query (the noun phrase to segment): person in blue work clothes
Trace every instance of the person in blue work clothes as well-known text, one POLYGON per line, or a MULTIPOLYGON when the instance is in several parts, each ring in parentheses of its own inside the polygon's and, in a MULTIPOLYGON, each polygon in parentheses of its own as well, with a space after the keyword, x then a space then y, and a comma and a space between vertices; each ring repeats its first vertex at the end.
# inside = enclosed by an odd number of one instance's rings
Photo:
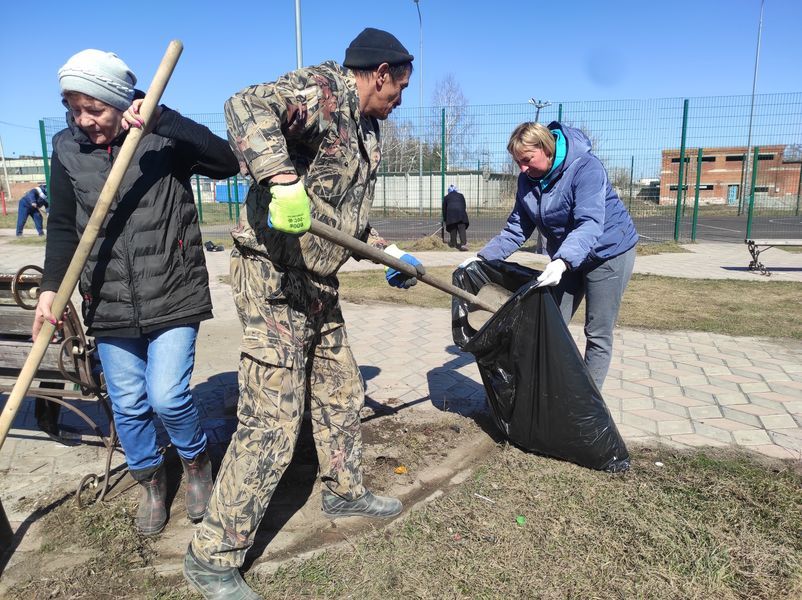
POLYGON ((18 207, 18 216, 16 230, 16 236, 19 237, 23 235, 23 230, 29 217, 33 219, 37 231, 39 236, 44 236, 42 212, 49 208, 47 193, 47 188, 44 183, 30 190, 20 199, 18 207))
POLYGON ((480 250, 478 254, 459 266, 464 266, 477 259, 490 260, 507 258, 538 230, 545 239, 547 252, 551 260, 536 280, 543 286, 554 286, 554 296, 567 324, 585 297, 586 303, 585 334, 586 338, 585 363, 597 386, 601 389, 611 362, 613 331, 624 292, 633 271, 638 235, 631 217, 611 185, 602 162, 591 152, 591 142, 581 130, 556 122, 547 125, 527 122, 518 126, 511 135, 507 148, 520 169, 515 205, 502 231, 480 250))

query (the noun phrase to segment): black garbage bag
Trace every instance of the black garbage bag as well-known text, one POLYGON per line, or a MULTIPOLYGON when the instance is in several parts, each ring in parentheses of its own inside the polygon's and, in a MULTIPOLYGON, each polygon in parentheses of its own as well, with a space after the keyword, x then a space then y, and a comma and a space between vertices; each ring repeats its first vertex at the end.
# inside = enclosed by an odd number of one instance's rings
POLYGON ((468 324, 468 302, 454 297, 452 304, 452 332, 454 341, 459 347, 475 356, 495 423, 510 441, 526 450, 570 461, 589 468, 615 472, 629 469, 629 454, 606 405, 571 336, 549 288, 537 288, 535 279, 539 272, 513 263, 498 261, 476 261, 454 272, 453 284, 475 295, 489 281, 515 293, 477 332, 468 324))

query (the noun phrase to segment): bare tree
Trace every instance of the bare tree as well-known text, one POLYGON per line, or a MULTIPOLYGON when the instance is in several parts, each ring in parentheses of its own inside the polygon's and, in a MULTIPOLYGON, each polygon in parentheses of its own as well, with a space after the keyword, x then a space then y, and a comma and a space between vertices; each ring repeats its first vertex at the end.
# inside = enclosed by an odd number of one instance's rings
MULTIPOLYGON (((470 154, 468 135, 471 128, 471 124, 468 111, 468 101, 454 75, 448 74, 437 82, 432 97, 433 106, 445 107, 445 136, 446 158, 447 165, 451 166, 455 159, 465 160, 470 154)), ((436 126, 432 127, 438 138, 441 126, 439 112, 436 119, 436 126)))
POLYGON ((381 123, 382 149, 382 167, 386 172, 406 173, 417 169, 418 153, 418 148, 411 123, 389 119, 381 123))

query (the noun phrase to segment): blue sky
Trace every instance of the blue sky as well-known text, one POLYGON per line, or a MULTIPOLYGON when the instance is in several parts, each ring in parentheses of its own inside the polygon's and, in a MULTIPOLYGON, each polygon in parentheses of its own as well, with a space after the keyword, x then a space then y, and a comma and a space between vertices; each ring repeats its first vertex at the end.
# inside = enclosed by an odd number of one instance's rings
MULTIPOLYGON (((404 106, 419 105, 421 69, 423 74, 424 106, 429 106, 436 83, 450 73, 458 81, 470 104, 523 104, 531 97, 563 101, 751 94, 760 0, 582 0, 542 3, 537 2, 420 0, 424 56, 420 59, 419 19, 413 0, 301 0, 303 64, 342 59, 346 45, 367 25, 392 31, 416 57, 416 71, 404 99, 404 106)), ((105 2, 95 11, 90 3, 9 0, 4 6, 0 45, 0 132, 6 155, 41 154, 37 120, 62 114, 56 72, 71 54, 88 47, 114 51, 126 61, 146 88, 170 39, 180 39, 186 48, 164 96, 165 103, 188 114, 221 113, 223 103, 232 93, 250 84, 270 80, 296 66, 295 0, 216 2, 139 1, 135 3, 105 2)), ((765 6, 757 93, 802 92, 802 0, 765 0, 765 6)))

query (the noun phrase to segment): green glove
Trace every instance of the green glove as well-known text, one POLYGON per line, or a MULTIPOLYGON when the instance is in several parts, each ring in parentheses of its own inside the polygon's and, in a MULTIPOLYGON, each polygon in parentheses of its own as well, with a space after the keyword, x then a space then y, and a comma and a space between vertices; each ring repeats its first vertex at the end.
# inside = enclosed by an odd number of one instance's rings
POLYGON ((270 184, 271 201, 268 210, 268 226, 282 232, 292 234, 301 234, 309 230, 311 223, 310 201, 300 179, 292 183, 280 184, 270 184))

